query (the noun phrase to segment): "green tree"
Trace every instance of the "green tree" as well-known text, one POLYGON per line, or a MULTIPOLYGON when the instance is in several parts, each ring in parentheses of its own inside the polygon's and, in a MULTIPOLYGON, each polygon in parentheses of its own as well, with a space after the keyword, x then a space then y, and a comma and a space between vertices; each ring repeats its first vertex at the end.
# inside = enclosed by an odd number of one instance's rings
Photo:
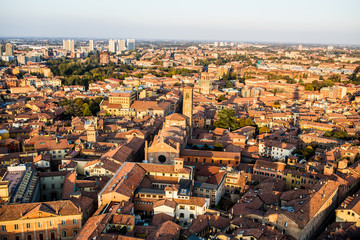
POLYGON ((334 130, 332 131, 327 131, 324 136, 332 138, 341 139, 345 140, 349 138, 349 136, 347 132, 346 131, 338 130, 334 130))
POLYGON ((249 118, 238 118, 238 121, 240 125, 240 128, 247 126, 255 126, 255 125, 251 119, 249 118))
POLYGON ((327 79, 329 80, 324 80, 321 85, 323 87, 333 86, 334 84, 331 80, 327 79))
POLYGON ((98 111, 99 113, 100 109, 99 103, 95 102, 97 101, 91 100, 89 102, 89 108, 93 116, 94 114, 94 117, 97 113, 98 111))
POLYGON ((260 128, 259 129, 259 134, 268 133, 270 132, 270 129, 266 127, 262 127, 260 128))
POLYGON ((221 143, 217 142, 214 144, 214 150, 217 151, 223 151, 223 145, 221 143))
POLYGON ((341 75, 339 74, 334 74, 333 75, 332 74, 329 78, 327 78, 333 82, 340 82, 341 80, 341 75))
POLYGON ((274 96, 276 96, 277 93, 282 93, 285 91, 281 88, 274 88, 273 91, 274 96))
POLYGON ((245 125, 243 126, 254 126, 255 125, 251 119, 250 118, 246 118, 245 121, 245 125))
POLYGON ((305 86, 305 90, 308 91, 314 91, 314 87, 312 85, 308 84, 305 86))
POLYGON ((102 102, 103 98, 104 97, 97 97, 94 101, 98 104, 100 104, 102 102))
POLYGON ((303 150, 303 153, 307 160, 311 158, 311 157, 315 155, 315 150, 310 146, 309 146, 303 150))
POLYGON ((311 85, 312 85, 315 91, 321 90, 319 89, 322 87, 318 80, 313 80, 315 81, 312 81, 311 85))
POLYGON ((134 76, 134 77, 139 78, 143 78, 144 74, 145 73, 136 73, 134 76))
POLYGON ((233 88, 234 86, 233 82, 230 80, 226 80, 225 83, 225 88, 233 88))
POLYGON ((72 100, 69 104, 64 107, 65 109, 65 118, 71 118, 71 116, 81 116, 82 112, 81 110, 81 106, 80 106, 76 104, 75 105, 73 101, 72 100))
POLYGON ((206 143, 202 148, 202 150, 210 150, 210 148, 206 143))
POLYGON ((226 108, 226 109, 221 110, 218 114, 219 121, 218 119, 214 124, 215 127, 223 128, 228 129, 232 131, 240 128, 240 124, 238 120, 235 116, 235 110, 230 108, 226 108))
POLYGON ((222 101, 226 100, 226 99, 225 95, 220 95, 218 99, 217 100, 218 102, 222 102, 222 101))
POLYGON ((79 98, 75 100, 75 104, 81 106, 83 106, 84 103, 82 99, 79 98))
POLYGON ((279 101, 277 100, 276 100, 273 105, 274 108, 280 108, 281 106, 279 101))
POLYGON ((234 72, 231 72, 230 75, 230 79, 234 80, 238 79, 238 74, 234 72))
POLYGON ((81 109, 81 110, 83 114, 83 116, 91 116, 92 114, 92 113, 89 107, 89 104, 85 103, 84 103, 81 109))

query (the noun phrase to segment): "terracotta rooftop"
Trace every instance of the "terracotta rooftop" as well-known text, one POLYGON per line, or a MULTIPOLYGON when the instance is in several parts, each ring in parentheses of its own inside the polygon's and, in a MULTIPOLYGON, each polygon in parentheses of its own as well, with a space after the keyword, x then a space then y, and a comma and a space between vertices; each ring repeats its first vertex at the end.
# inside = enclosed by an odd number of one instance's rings
MULTIPOLYGON (((62 216, 71 215, 76 215, 81 214, 76 206, 72 202, 68 200, 62 201, 45 202, 39 203, 30 203, 11 205, 2 205, 0 208, 0 221, 15 221, 23 217, 25 218, 30 217, 34 213, 39 212, 45 212, 54 215, 62 216)), ((37 214, 34 218, 38 218, 37 214)))
POLYGON ((149 235, 146 239, 149 240, 166 240, 175 239, 178 234, 180 233, 181 227, 175 223, 171 221, 167 221, 165 222, 158 227, 160 228, 157 229, 149 235))

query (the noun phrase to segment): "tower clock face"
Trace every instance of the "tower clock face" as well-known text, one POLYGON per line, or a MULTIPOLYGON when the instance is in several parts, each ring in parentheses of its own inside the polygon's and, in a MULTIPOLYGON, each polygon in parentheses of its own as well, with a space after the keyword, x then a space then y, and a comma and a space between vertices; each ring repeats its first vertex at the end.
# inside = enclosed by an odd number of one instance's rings
POLYGON ((190 98, 189 93, 186 93, 186 97, 184 98, 189 99, 190 98))

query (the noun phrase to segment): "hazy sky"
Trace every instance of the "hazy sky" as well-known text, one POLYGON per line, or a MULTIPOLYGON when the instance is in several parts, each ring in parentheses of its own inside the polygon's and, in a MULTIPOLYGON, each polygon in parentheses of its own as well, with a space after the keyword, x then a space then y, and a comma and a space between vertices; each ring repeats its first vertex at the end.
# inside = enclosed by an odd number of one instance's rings
POLYGON ((268 42, 327 43, 360 44, 360 0, 231 0, 96 0, 0 0, 0 37, 61 37, 110 38, 165 39, 200 40, 222 40, 268 42))

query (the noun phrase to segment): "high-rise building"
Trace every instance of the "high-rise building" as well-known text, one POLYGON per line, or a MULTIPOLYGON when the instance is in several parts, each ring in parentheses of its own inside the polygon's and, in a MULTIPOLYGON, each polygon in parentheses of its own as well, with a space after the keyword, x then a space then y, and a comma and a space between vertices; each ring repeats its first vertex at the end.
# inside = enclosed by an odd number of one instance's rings
POLYGON ((63 40, 63 49, 69 51, 74 52, 75 50, 75 45, 74 40, 63 40))
POLYGON ((193 121, 192 123, 193 117, 193 88, 191 87, 185 87, 183 93, 183 109, 182 111, 185 116, 189 117, 190 135, 190 137, 192 133, 192 129, 193 121))
POLYGON ((100 52, 100 64, 103 65, 109 64, 110 60, 110 57, 108 52, 100 52))
POLYGON ((117 49, 117 40, 110 39, 109 42, 109 52, 116 53, 117 49))
POLYGON ((94 44, 93 40, 89 40, 89 51, 94 51, 94 44))
POLYGON ((118 40, 118 45, 119 47, 118 46, 118 51, 125 51, 126 49, 126 43, 125 39, 120 39, 122 40, 118 40))
POLYGON ((320 89, 320 94, 322 94, 323 98, 328 99, 326 98, 335 99, 341 99, 345 97, 347 92, 347 91, 346 87, 338 86, 334 86, 332 87, 325 87, 320 89))
POLYGON ((24 65, 26 65, 28 60, 29 60, 28 57, 27 57, 24 55, 18 55, 17 58, 18 63, 24 65))
POLYGON ((13 45, 11 43, 7 43, 5 47, 5 55, 8 56, 13 56, 14 55, 13 52, 13 45))
POLYGON ((127 39, 127 50, 131 50, 129 51, 134 50, 135 50, 135 39, 127 39))
POLYGON ((0 42, 0 58, 2 55, 2 44, 0 42))

